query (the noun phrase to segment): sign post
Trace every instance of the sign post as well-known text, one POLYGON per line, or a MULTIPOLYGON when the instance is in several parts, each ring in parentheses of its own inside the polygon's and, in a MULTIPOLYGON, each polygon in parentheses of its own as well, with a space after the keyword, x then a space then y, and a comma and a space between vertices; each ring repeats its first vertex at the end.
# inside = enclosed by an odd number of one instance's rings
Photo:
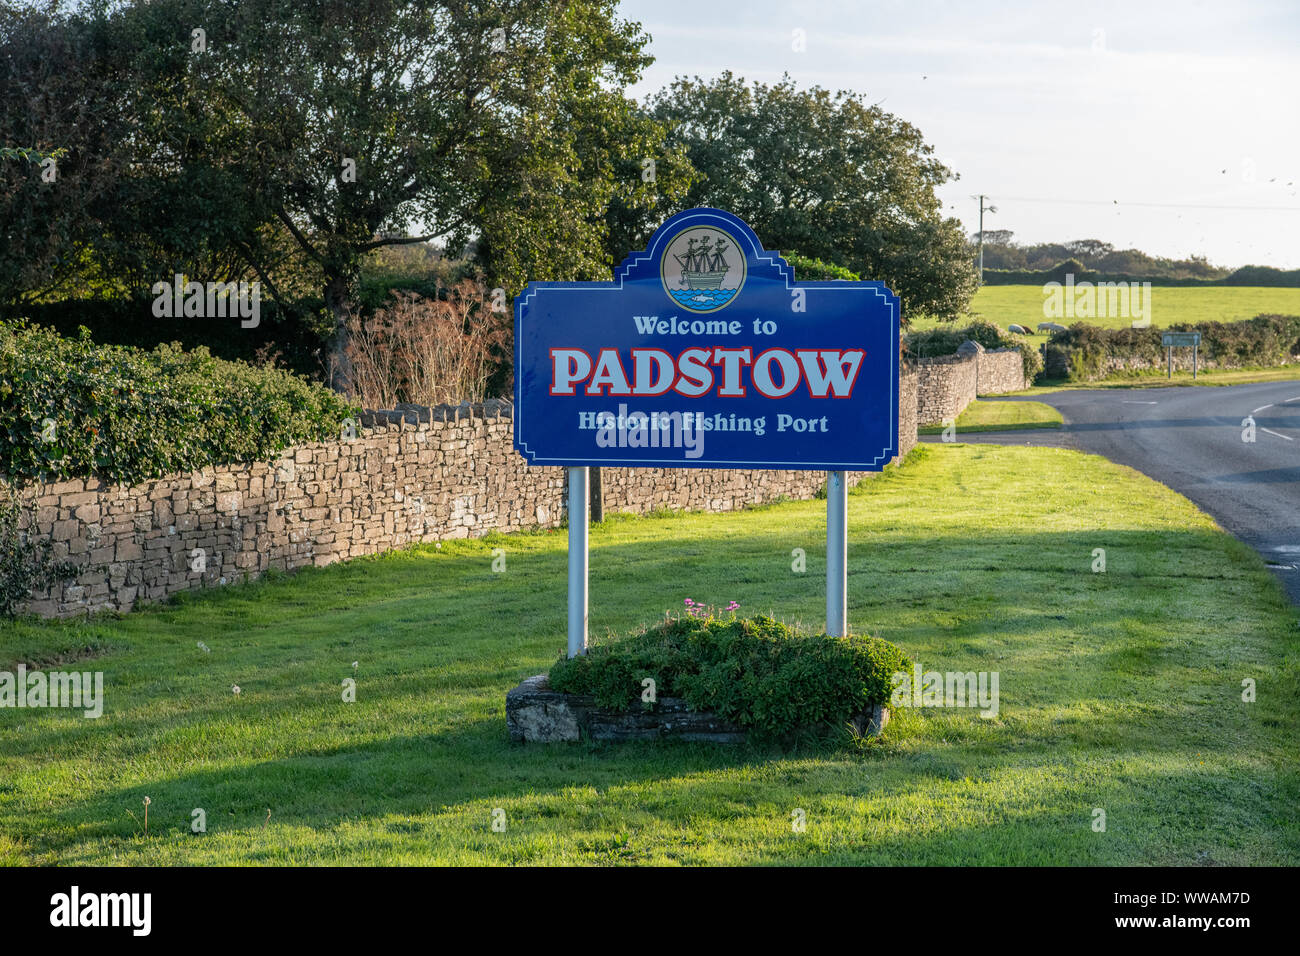
POLYGON ((831 636, 845 636, 847 632, 847 497, 846 475, 844 471, 829 471, 827 475, 827 614, 826 633, 831 636))
POLYGON ((1172 352, 1174 347, 1191 347, 1193 351, 1193 377, 1195 381, 1198 374, 1198 355, 1201 332, 1180 333, 1176 332, 1167 332, 1162 334, 1162 345, 1167 349, 1167 379, 1172 379, 1172 352))
POLYGON ((531 282, 515 300, 515 448, 531 465, 567 467, 569 538, 568 654, 585 652, 587 624, 589 466, 823 471, 827 473, 827 634, 847 634, 847 471, 880 471, 898 452, 899 300, 882 282, 800 281, 779 253, 764 248, 746 223, 724 211, 700 207, 674 216, 655 232, 644 251, 630 253, 608 282, 531 282))
POLYGON ((568 467, 568 591, 567 656, 571 658, 586 653, 587 645, 589 599, 588 591, 589 569, 589 539, 588 508, 589 468, 568 467))

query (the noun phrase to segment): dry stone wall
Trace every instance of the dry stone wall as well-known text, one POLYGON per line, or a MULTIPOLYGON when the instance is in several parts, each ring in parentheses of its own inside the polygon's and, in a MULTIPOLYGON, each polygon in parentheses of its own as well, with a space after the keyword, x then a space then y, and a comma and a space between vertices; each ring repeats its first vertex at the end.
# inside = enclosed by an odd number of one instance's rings
POLYGON ((986 351, 977 354, 977 393, 981 395, 992 395, 1022 390, 1028 386, 1024 371, 1024 360, 1019 350, 1012 347, 998 350, 986 351))
MULTIPOLYGON (((142 601, 161 601, 177 592, 253 578, 273 568, 284 570, 333 562, 419 543, 560 525, 565 517, 565 469, 529 466, 513 449, 510 405, 491 403, 477 406, 422 408, 407 405, 392 411, 367 413, 355 439, 291 447, 273 461, 223 465, 128 486, 110 485, 93 478, 28 486, 23 495, 36 506, 26 519, 24 532, 52 538, 55 558, 73 560, 81 569, 76 579, 34 595, 26 610, 48 617, 106 610, 129 610, 142 601)), ((822 488, 825 476, 821 472, 690 469, 609 469, 602 469, 605 511, 643 513, 662 508, 730 511, 780 498, 811 498, 822 488)), ((917 376, 909 370, 901 376, 900 453, 905 455, 916 443, 917 376)), ((850 485, 868 476, 850 473, 850 485)))
POLYGON ((978 363, 974 355, 954 355, 919 360, 917 364, 918 384, 918 425, 928 425, 941 423, 946 419, 955 419, 975 397, 978 363))
POLYGON ((918 378, 918 395, 917 412, 919 425, 935 425, 957 417, 979 395, 989 395, 1022 390, 1027 386, 1022 357, 1018 349, 985 350, 969 341, 958 354, 918 360, 916 366, 918 378))

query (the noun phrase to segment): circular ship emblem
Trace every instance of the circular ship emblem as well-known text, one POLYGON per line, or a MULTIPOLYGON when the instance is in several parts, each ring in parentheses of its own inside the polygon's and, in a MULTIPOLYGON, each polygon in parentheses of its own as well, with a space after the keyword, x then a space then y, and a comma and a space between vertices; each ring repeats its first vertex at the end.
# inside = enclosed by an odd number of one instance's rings
POLYGON ((680 232, 670 240, 661 258, 661 278, 665 291, 682 308, 698 313, 709 313, 723 308, 737 296, 746 279, 746 260, 742 249, 730 233, 714 227, 692 226, 680 232))

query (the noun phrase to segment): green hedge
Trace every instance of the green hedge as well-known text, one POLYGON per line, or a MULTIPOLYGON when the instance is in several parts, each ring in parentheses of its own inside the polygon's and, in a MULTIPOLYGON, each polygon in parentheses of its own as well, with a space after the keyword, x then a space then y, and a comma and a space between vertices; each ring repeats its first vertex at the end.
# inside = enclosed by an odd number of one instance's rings
POLYGON ((290 444, 337 437, 345 418, 358 418, 360 412, 331 391, 284 371, 213 358, 204 347, 187 353, 174 344, 161 345, 150 351, 95 343, 84 328, 78 338, 65 338, 42 326, 0 324, 0 476, 16 479, 52 480, 93 476, 126 483, 220 463, 269 459, 290 444))
POLYGON ((590 648, 586 655, 556 662, 549 674, 551 687, 562 692, 592 695, 600 706, 616 711, 640 705, 643 678, 654 678, 658 696, 684 698, 694 711, 711 711, 762 736, 782 736, 799 730, 839 728, 873 704, 888 704, 894 673, 910 671, 912 663, 896 645, 873 637, 804 636, 767 616, 751 618, 689 617, 666 620, 634 636, 590 648))
POLYGON ((1110 329, 1077 322, 1064 331, 1053 333, 1046 347, 1046 372, 1049 377, 1080 381, 1089 381, 1108 376, 1107 361, 1112 358, 1134 362, 1137 366, 1162 367, 1167 359, 1161 340, 1163 331, 1202 332, 1199 354, 1203 360, 1213 360, 1222 367, 1275 366, 1291 363, 1300 352, 1300 316, 1261 315, 1249 320, 1229 323, 1214 322, 1173 324, 1166 329, 1158 328, 1135 329, 1131 328, 1110 329))
POLYGON ((1043 359, 1037 347, 1025 337, 1009 332, 990 322, 983 320, 978 320, 964 327, 942 326, 906 334, 903 339, 904 351, 914 358, 928 358, 955 354, 960 345, 969 340, 973 340, 988 350, 1004 348, 1017 348, 1020 352, 1027 382, 1032 382, 1043 369, 1043 359))
POLYGON ((860 276, 847 268, 818 259, 805 257, 796 253, 791 253, 784 256, 788 264, 794 269, 796 281, 816 281, 837 280, 860 281, 860 276))

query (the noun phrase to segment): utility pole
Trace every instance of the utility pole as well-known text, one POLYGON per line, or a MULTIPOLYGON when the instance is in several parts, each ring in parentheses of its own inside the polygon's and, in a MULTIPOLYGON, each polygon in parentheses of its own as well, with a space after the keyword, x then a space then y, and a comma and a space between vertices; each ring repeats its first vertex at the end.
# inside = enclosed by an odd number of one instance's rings
POLYGON ((979 277, 981 284, 983 281, 983 252, 984 232, 983 223, 985 211, 991 214, 998 212, 996 207, 991 205, 985 206, 986 195, 982 194, 971 198, 978 198, 980 206, 979 221, 978 244, 978 263, 979 277))

